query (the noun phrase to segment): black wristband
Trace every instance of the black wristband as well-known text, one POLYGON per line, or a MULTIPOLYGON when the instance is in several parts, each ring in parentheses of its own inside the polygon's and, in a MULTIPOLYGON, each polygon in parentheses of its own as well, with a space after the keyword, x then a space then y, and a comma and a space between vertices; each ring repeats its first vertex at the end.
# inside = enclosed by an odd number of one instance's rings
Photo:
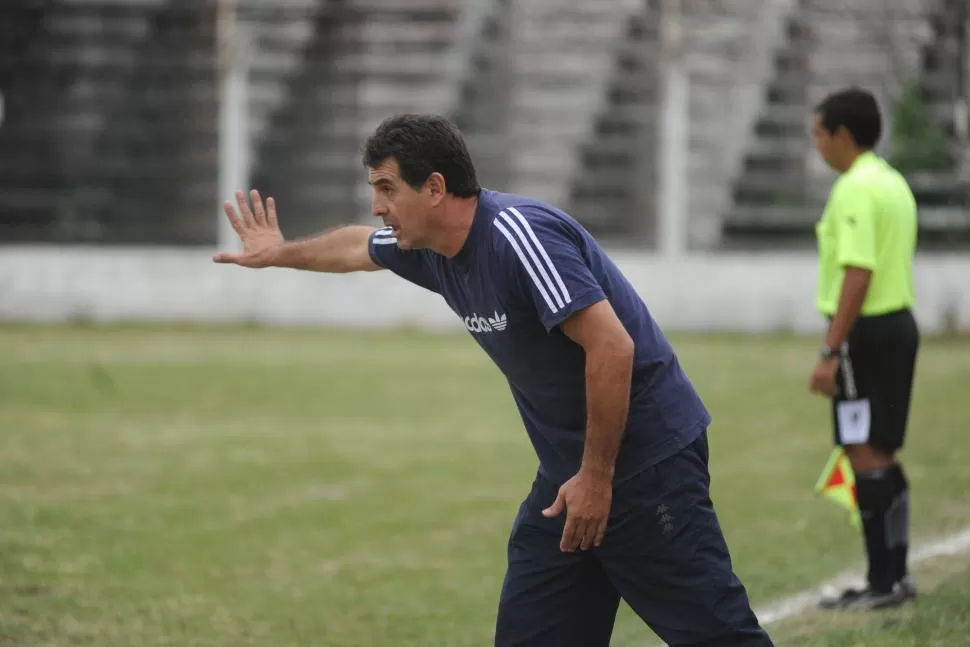
POLYGON ((820 354, 821 359, 826 360, 839 357, 841 356, 841 351, 833 349, 826 344, 821 347, 820 354))

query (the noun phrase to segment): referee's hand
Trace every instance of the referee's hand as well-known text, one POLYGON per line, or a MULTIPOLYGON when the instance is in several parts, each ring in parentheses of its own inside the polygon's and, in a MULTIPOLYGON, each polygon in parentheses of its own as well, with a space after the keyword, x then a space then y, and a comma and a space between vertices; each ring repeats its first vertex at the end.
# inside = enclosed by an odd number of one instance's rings
POLYGON ((810 390, 814 393, 829 397, 835 397, 838 393, 836 378, 839 366, 839 358, 836 357, 822 360, 818 363, 814 370, 810 380, 810 390))
POLYGON ((599 547, 603 540, 611 507, 612 493, 612 479, 606 476, 601 477, 581 471, 560 487, 557 497, 551 506, 542 511, 545 517, 552 518, 559 516, 565 508, 567 516, 560 547, 563 552, 575 552, 577 548, 585 551, 594 546, 599 547))

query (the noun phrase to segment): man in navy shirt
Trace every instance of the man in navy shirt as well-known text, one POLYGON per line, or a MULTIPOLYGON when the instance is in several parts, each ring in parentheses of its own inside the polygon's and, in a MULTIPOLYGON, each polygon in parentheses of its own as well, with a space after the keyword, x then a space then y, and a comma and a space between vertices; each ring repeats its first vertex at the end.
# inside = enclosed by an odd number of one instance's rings
POLYGON ((372 212, 385 227, 346 226, 307 240, 285 242, 277 224, 274 201, 251 191, 252 210, 242 192, 236 194, 239 215, 228 201, 224 208, 244 247, 240 253, 218 253, 213 260, 255 268, 274 266, 334 273, 385 269, 442 296, 480 346, 504 373, 539 461, 537 477, 514 522, 508 548, 508 568, 500 599, 495 640, 496 646, 608 647, 621 597, 669 645, 772 645, 751 609, 745 589, 736 576, 709 494, 707 427, 711 418, 678 362, 675 353, 633 287, 582 226, 562 211, 540 201, 479 188, 474 167, 459 130, 442 117, 398 114, 381 124, 365 145, 364 160, 374 192, 372 212))

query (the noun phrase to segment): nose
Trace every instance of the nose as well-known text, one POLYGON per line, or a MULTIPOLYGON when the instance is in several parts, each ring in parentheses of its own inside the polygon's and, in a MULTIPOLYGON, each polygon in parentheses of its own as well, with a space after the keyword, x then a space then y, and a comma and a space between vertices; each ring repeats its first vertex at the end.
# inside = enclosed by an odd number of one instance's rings
POLYGON ((387 204, 375 195, 372 200, 371 211, 372 216, 382 218, 388 214, 387 204))

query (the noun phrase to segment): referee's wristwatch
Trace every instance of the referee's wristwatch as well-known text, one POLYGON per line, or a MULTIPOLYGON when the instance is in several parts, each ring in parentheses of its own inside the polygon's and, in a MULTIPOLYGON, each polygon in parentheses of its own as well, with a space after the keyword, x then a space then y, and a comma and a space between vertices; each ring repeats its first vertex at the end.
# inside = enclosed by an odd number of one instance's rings
POLYGON ((833 349, 826 344, 821 347, 820 352, 820 356, 822 360, 827 360, 841 357, 841 351, 837 349, 833 349))

